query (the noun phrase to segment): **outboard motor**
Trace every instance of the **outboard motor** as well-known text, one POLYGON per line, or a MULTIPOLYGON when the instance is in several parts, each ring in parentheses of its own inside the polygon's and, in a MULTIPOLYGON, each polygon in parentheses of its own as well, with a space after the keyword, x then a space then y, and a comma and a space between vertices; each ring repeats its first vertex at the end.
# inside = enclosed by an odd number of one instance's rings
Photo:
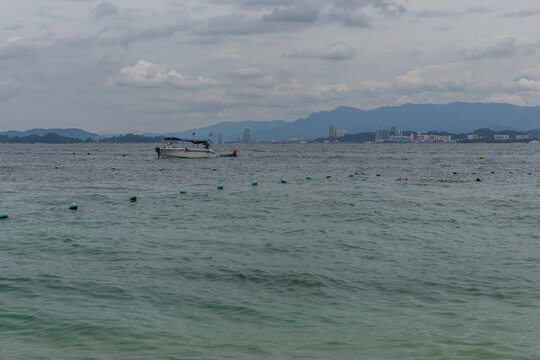
POLYGON ((155 151, 158 155, 158 159, 160 156, 160 154, 161 150, 158 146, 157 148, 156 146, 155 151))

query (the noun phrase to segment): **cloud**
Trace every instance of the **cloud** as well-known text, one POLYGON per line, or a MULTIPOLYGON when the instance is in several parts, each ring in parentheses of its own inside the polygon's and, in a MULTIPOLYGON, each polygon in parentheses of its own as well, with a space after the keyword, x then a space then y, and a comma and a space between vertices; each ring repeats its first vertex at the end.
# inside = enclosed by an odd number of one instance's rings
POLYGON ((242 14, 233 14, 221 16, 217 16, 209 19, 204 26, 194 32, 196 34, 206 36, 227 36, 225 35, 242 36, 257 34, 291 32, 304 28, 316 19, 315 13, 311 13, 278 12, 260 16, 254 16, 242 14))
POLYGON ((296 22, 311 23, 317 20, 319 14, 319 10, 314 8, 275 8, 272 13, 262 16, 262 21, 277 22, 296 22))
POLYGON ((218 84, 215 80, 200 76, 196 77, 191 77, 185 76, 179 73, 174 69, 169 69, 168 65, 154 64, 145 60, 139 60, 135 65, 122 68, 116 77, 109 79, 108 85, 143 87, 174 87, 186 89, 192 89, 205 87, 218 84))
POLYGON ((375 8, 379 9, 388 14, 402 14, 407 12, 407 8, 403 4, 399 4, 399 3, 395 1, 385 0, 373 0, 372 2, 371 0, 371 5, 375 8))
POLYGON ((379 10, 387 14, 395 14, 404 13, 408 11, 404 4, 404 1, 388 0, 335 0, 332 5, 334 9, 339 9, 343 11, 348 11, 355 10, 361 8, 371 7, 375 9, 379 10))
POLYGON ((102 2, 94 9, 93 14, 94 18, 97 19, 114 15, 118 15, 118 8, 107 1, 103 1, 105 2, 102 2))
POLYGON ((263 76, 262 72, 258 69, 253 67, 246 67, 248 68, 237 69, 232 71, 231 75, 236 78, 243 79, 255 79, 263 77, 263 76))
POLYGON ((527 17, 540 15, 540 9, 536 8, 531 8, 527 9, 523 9, 516 11, 512 12, 508 12, 504 14, 503 13, 503 17, 513 18, 516 17, 527 17))
POLYGON ((339 61, 351 59, 356 57, 355 51, 348 45, 343 42, 337 42, 330 45, 325 48, 317 50, 310 49, 306 49, 299 51, 295 51, 288 53, 286 52, 281 56, 286 57, 294 58, 315 59, 330 60, 339 61))
POLYGON ((17 24, 12 24, 14 25, 8 25, 3 28, 3 30, 8 31, 16 31, 21 29, 21 25, 17 24))
POLYGON ((446 17, 456 17, 460 16, 473 14, 478 13, 486 13, 492 11, 488 8, 484 7, 470 7, 463 10, 436 9, 429 9, 421 10, 415 13, 417 17, 425 18, 446 17))
POLYGON ((522 106, 526 105, 526 103, 522 97, 518 95, 514 94, 503 93, 495 92, 480 100, 483 102, 496 103, 505 103, 512 104, 518 106, 522 106))
POLYGON ((507 37, 496 41, 480 49, 466 52, 463 53, 466 57, 474 59, 497 58, 507 58, 517 56, 527 56, 534 55, 539 44, 529 43, 525 43, 513 37, 507 37))
POLYGON ((471 94, 481 91, 471 72, 467 71, 463 64, 459 63, 450 63, 446 64, 436 64, 420 68, 412 69, 388 81, 369 80, 365 80, 358 83, 352 89, 352 93, 357 94, 357 97, 370 101, 379 101, 387 104, 420 103, 458 101, 471 100, 471 94))
POLYGON ((320 58, 326 60, 344 60, 351 59, 356 57, 355 51, 349 46, 343 42, 338 42, 333 44, 332 44, 321 51, 320 58))
POLYGON ((504 83, 505 88, 511 91, 540 91, 540 81, 527 75, 523 75, 509 82, 504 83))
POLYGON ((366 28, 371 26, 370 20, 364 13, 339 11, 335 11, 330 12, 329 17, 332 20, 340 23, 346 26, 353 27, 366 28))
POLYGON ((461 72, 463 64, 455 63, 448 63, 450 64, 433 65, 423 68, 419 68, 411 70, 401 76, 397 76, 393 85, 395 90, 402 90, 416 92, 456 92, 460 91, 465 92, 469 90, 474 83, 472 77, 472 73, 467 71, 461 72))
POLYGON ((11 80, 6 80, 8 81, 0 81, 0 101, 5 101, 15 95, 14 93, 17 88, 17 84, 15 82, 11 80))

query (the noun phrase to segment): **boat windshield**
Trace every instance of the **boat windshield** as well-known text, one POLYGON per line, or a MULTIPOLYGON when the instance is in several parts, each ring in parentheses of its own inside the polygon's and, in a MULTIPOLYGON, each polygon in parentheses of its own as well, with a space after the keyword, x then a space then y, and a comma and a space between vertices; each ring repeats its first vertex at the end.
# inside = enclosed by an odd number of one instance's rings
POLYGON ((173 137, 164 137, 163 141, 167 142, 169 146, 170 145, 173 145, 173 142, 181 142, 186 143, 184 142, 189 142, 195 145, 203 145, 204 149, 209 149, 211 144, 210 140, 196 139, 184 139, 173 137))

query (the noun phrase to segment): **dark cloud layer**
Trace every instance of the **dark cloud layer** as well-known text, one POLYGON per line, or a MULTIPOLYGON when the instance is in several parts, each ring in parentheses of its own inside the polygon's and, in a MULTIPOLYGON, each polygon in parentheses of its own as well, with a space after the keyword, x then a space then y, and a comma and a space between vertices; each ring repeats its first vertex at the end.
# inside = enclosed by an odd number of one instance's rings
POLYGON ((93 12, 94 17, 97 19, 114 15, 118 14, 119 9, 108 1, 103 1, 105 2, 102 2, 97 6, 93 12))
POLYGON ((517 11, 509 12, 506 13, 502 16, 511 18, 514 17, 527 17, 536 16, 540 15, 540 9, 536 8, 532 8, 528 9, 522 9, 517 11))
POLYGON ((495 42, 475 51, 465 52, 465 56, 475 59, 496 58, 506 58, 518 56, 530 56, 535 54, 539 44, 527 43, 518 41, 516 38, 510 37, 506 38, 495 42))

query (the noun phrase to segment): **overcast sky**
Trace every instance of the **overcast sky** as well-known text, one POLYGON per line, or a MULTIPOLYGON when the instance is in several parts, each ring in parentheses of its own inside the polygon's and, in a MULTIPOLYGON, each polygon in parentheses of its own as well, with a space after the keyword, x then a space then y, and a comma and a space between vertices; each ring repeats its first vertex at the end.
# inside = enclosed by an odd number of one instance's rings
POLYGON ((155 132, 183 130, 225 121, 256 120, 294 120, 320 110, 328 110, 344 105, 365 109, 409 103, 446 103, 456 101, 506 102, 521 105, 540 105, 540 2, 536 0, 305 0, 46 0, 3 1, 0 16, 0 131, 11 129, 22 130, 37 127, 79 127, 96 132, 155 132))

